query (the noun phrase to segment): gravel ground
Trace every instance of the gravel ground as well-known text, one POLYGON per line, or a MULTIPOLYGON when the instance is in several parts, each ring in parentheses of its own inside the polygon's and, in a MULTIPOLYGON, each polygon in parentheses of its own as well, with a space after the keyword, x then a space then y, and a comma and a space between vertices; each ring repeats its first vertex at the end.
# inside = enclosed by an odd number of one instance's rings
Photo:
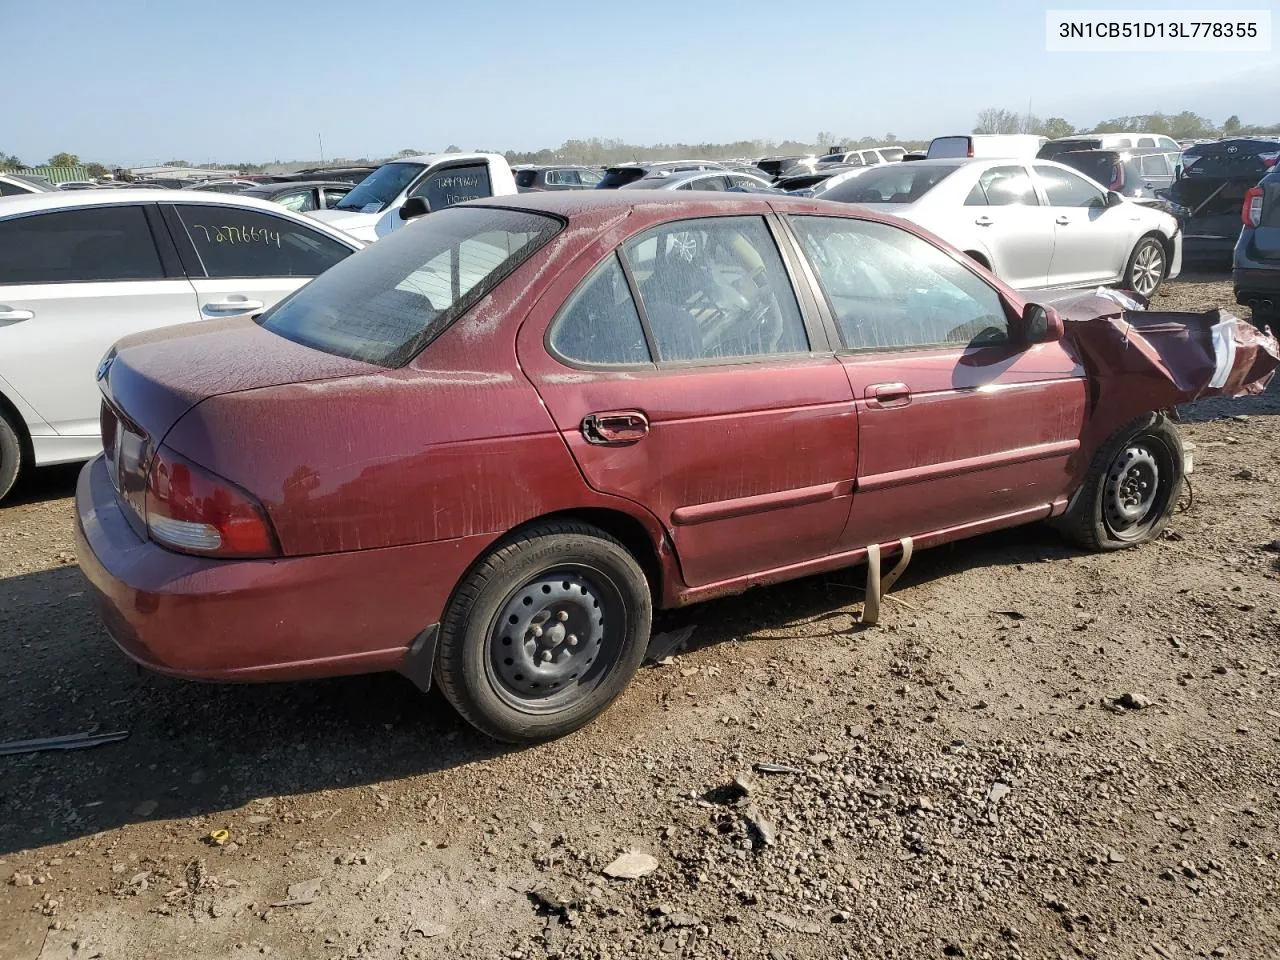
MULTIPOLYGON (((199 686, 138 673, 106 640, 89 608, 71 549, 73 469, 44 471, 0 517, 0 741, 82 731, 130 731, 128 740, 81 752, 0 758, 0 958, 455 957, 899 957, 1280 957, 1280 554, 1267 549, 1280 535, 1280 387, 1259 398, 1184 407, 1184 433, 1197 444, 1193 500, 1161 541, 1124 554, 1081 555, 1041 526, 1006 532, 919 554, 875 629, 856 626, 858 570, 812 578, 660 617, 659 630, 694 629, 687 650, 645 669, 609 714, 576 736, 532 749, 504 750, 472 733, 441 702, 392 675, 269 687, 199 686)), ((1231 306, 1229 282, 1193 276, 1168 287, 1159 307, 1231 306)))

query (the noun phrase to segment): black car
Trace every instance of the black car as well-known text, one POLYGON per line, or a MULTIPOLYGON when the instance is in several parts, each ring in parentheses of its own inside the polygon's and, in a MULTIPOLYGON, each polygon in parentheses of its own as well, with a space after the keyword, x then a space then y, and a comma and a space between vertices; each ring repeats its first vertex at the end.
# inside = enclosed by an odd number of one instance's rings
POLYGON ((723 169, 722 165, 713 161, 658 161, 612 166, 606 169, 602 178, 595 185, 595 189, 616 189, 626 184, 633 182, 658 171, 679 172, 709 169, 723 169))
POLYGON ((360 183, 379 166, 359 165, 344 166, 308 168, 283 175, 277 175, 273 177, 277 182, 292 181, 303 181, 310 182, 326 180, 331 181, 343 181, 354 185, 360 183))
POLYGON ((814 172, 817 166, 817 157, 810 156, 790 156, 768 157, 757 161, 756 166, 767 175, 775 180, 786 176, 809 172, 814 172))
POLYGON ((569 165, 563 166, 546 166, 526 165, 513 168, 517 190, 521 193, 593 188, 600 182, 604 175, 600 170, 582 166, 569 165))
POLYGON ((822 164, 817 171, 802 171, 782 176, 774 180, 772 185, 777 189, 790 193, 800 192, 800 196, 810 196, 814 188, 840 173, 860 168, 858 166, 846 164, 822 164))
POLYGON ((262 184, 243 191, 241 195, 272 201, 294 212, 305 212, 331 208, 354 188, 353 183, 342 181, 321 181, 303 182, 287 181, 283 182, 262 184))
POLYGON ((1251 307, 1254 323, 1261 327, 1269 325, 1274 332, 1280 332, 1280 168, 1274 168, 1257 185, 1246 192, 1241 211, 1243 226, 1236 243, 1233 262, 1234 290, 1237 302, 1251 307))
POLYGON ((1233 251, 1241 228, 1240 215, 1245 196, 1276 164, 1280 156, 1280 140, 1249 137, 1197 144, 1187 148, 1182 155, 1183 171, 1169 192, 1169 199, 1191 211, 1184 226, 1184 260, 1225 260, 1233 251))

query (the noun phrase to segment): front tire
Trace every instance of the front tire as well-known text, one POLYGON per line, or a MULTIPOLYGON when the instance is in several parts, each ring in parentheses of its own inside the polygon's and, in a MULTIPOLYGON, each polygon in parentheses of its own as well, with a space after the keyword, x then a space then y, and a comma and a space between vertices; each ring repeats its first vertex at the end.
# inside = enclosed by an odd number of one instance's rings
POLYGON ((1127 548, 1153 540, 1163 532, 1174 510, 1183 481, 1183 450, 1179 436, 1166 415, 1161 413, 1150 413, 1136 419, 1117 432, 1096 453, 1082 486, 1065 513, 1056 524, 1066 538, 1091 551, 1107 551, 1127 548))
POLYGON ((442 622, 435 678, 445 696, 466 721, 492 738, 510 743, 531 743, 565 735, 592 721, 622 692, 641 663, 650 635, 652 600, 647 579, 635 559, 622 544, 598 528, 578 522, 550 522, 520 532, 499 545, 476 565, 458 588, 442 622))
POLYGON ((1135 247, 1128 262, 1124 276, 1125 287, 1136 292, 1148 300, 1152 298, 1162 284, 1168 271, 1168 260, 1164 246, 1156 235, 1147 235, 1142 238, 1135 247))
POLYGON ((17 428, 3 411, 0 411, 0 502, 8 494, 16 482, 24 466, 23 445, 17 428))

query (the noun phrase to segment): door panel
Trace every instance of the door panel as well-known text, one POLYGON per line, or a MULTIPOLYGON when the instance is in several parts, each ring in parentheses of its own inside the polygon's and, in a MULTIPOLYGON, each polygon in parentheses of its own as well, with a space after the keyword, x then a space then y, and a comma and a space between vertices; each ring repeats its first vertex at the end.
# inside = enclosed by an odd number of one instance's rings
POLYGON ((1053 220, 1054 228, 1054 249, 1049 278, 1050 285, 1072 285, 1112 281, 1121 275, 1126 264, 1133 224, 1138 218, 1132 206, 1124 204, 1107 208, 1105 194, 1095 185, 1072 170, 1041 164, 1033 164, 1053 220))
POLYGON ((980 176, 960 213, 965 220, 964 235, 971 236, 991 253, 993 270, 1009 285, 1021 289, 1039 287, 1046 284, 1053 255, 1054 234, 1051 215, 1041 204, 1033 183, 1025 167, 1020 164, 988 168, 980 176))
POLYGON ((860 452, 854 505, 840 546, 848 548, 922 533, 1047 505, 1068 492, 1072 460, 1079 445, 1086 402, 1083 371, 1058 342, 1023 348, 1000 346, 927 350, 842 357, 857 401, 860 452), (878 404, 867 396, 870 386, 892 379, 908 386, 910 402, 899 405, 878 404))
POLYGON ((94 374, 100 361, 115 341, 130 334, 199 319, 195 293, 187 279, 0 286, 0 304, 33 313, 31 319, 0 327, 0 372, 55 431, 66 436, 97 436, 100 398, 94 374))

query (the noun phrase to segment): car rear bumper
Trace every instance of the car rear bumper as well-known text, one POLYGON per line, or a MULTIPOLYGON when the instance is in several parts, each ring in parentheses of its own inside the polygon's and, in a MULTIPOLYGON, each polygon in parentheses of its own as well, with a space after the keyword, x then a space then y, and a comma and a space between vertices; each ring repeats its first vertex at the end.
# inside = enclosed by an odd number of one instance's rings
POLYGON ((1269 310, 1274 311, 1280 307, 1280 261, 1276 261, 1276 267, 1269 269, 1238 266, 1233 270, 1233 286, 1237 303, 1253 306, 1255 301, 1272 301, 1269 310))
POLYGON ((271 560, 218 560, 176 554, 138 537, 123 513, 101 455, 83 468, 76 488, 76 542, 78 558, 108 632, 127 656, 151 670, 188 679, 241 682, 300 679, 394 670, 405 672, 421 686, 428 682, 436 627, 454 584, 483 546, 464 540, 271 560))

